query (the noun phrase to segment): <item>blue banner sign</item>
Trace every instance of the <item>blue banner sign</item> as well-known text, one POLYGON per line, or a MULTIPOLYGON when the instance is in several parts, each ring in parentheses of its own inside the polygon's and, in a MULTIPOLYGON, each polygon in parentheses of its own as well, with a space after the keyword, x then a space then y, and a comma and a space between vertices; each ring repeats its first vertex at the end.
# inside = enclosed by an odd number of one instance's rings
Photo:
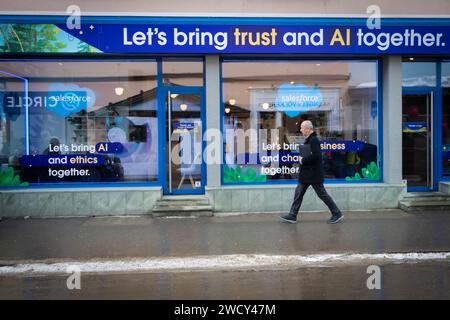
POLYGON ((413 133, 420 132, 426 132, 427 130, 427 123, 425 122, 407 122, 403 123, 403 132, 409 132, 413 133))
POLYGON ((175 129, 182 130, 190 130, 195 129, 195 123, 187 122, 176 122, 173 124, 173 128, 175 129))
POLYGON ((56 155, 28 155, 22 156, 19 160, 22 167, 35 167, 70 166, 68 167, 77 166, 98 166, 103 165, 104 161, 104 157, 100 155, 76 154, 60 155, 54 154, 56 155))
POLYGON ((182 24, 178 25, 158 23, 138 24, 82 24, 80 29, 70 29, 64 24, 55 24, 62 30, 104 53, 179 53, 222 54, 236 53, 243 54, 276 54, 280 53, 323 54, 448 54, 450 43, 450 26, 398 25, 390 25, 372 30, 367 28, 365 24, 357 25, 353 23, 349 26, 338 24, 334 25, 324 22, 323 26, 298 24, 294 25, 256 25, 182 24))
POLYGON ((366 144, 362 141, 357 140, 347 141, 328 141, 324 140, 320 142, 322 152, 359 152, 363 150, 365 145, 366 144))
MULTIPOLYGON (((236 164, 260 164, 264 165, 273 164, 290 164, 299 163, 299 153, 294 151, 268 151, 265 153, 242 153, 237 155, 236 160, 236 164)), ((356 140, 354 141, 321 141, 321 148, 322 152, 359 152, 363 151, 365 147, 365 143, 362 141, 356 140)))

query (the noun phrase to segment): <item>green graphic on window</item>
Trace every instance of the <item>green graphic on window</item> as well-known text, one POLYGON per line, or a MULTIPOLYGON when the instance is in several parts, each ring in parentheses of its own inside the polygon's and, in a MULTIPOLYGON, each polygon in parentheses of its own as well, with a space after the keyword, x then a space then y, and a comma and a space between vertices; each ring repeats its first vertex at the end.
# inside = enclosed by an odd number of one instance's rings
POLYGON ((23 184, 20 180, 20 176, 14 175, 14 171, 12 167, 8 167, 8 169, 4 171, 0 170, 0 187, 22 186, 29 186, 28 182, 23 182, 23 184))
POLYGON ((267 180, 267 176, 265 175, 257 175, 254 169, 253 168, 249 168, 243 172, 242 173, 241 167, 231 168, 228 166, 224 166, 224 182, 227 183, 241 183, 262 182, 266 182, 267 180))
POLYGON ((363 177, 358 173, 357 173, 352 177, 347 176, 345 179, 347 181, 358 181, 363 179, 370 180, 380 180, 381 178, 381 171, 379 167, 377 166, 375 162, 371 162, 366 168, 362 168, 362 173, 363 177))

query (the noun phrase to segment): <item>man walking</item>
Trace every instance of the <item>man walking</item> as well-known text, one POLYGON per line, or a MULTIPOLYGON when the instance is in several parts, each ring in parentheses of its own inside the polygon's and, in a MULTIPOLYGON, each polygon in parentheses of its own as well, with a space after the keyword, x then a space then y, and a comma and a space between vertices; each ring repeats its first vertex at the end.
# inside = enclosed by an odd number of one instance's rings
POLYGON ((297 215, 302 203, 303 197, 309 186, 311 185, 320 199, 324 202, 332 213, 332 217, 326 223, 334 224, 342 220, 344 216, 326 190, 323 184, 324 178, 324 173, 322 161, 322 154, 319 140, 314 130, 312 122, 308 120, 306 120, 301 123, 301 133, 306 137, 305 144, 310 144, 311 155, 300 157, 300 165, 299 182, 296 188, 294 199, 289 214, 280 217, 283 221, 291 223, 297 223, 297 215))

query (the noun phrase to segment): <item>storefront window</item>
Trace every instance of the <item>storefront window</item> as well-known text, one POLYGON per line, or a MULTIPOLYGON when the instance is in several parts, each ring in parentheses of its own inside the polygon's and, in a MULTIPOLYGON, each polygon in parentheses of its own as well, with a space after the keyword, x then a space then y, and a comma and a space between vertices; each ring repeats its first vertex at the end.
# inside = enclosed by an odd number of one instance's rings
POLYGON ((296 179, 298 175, 298 146, 304 142, 299 129, 302 121, 311 120, 322 143, 323 161, 326 179, 331 180, 360 181, 381 181, 380 154, 378 139, 377 61, 226 61, 222 64, 223 82, 223 106, 224 152, 223 183, 262 183, 296 179))
POLYGON ((442 154, 443 172, 443 176, 450 177, 450 62, 443 62, 442 65, 442 122, 442 154))
POLYGON ((14 173, 22 182, 37 183, 147 182, 156 180, 158 176, 158 147, 156 81, 156 62, 142 61, 4 61, 0 62, 0 70, 26 79, 28 83, 25 95, 19 89, 19 83, 0 79, 1 113, 2 121, 0 147, 2 167, 14 167, 14 173), (28 114, 27 136, 14 136, 25 132, 23 116, 28 114))

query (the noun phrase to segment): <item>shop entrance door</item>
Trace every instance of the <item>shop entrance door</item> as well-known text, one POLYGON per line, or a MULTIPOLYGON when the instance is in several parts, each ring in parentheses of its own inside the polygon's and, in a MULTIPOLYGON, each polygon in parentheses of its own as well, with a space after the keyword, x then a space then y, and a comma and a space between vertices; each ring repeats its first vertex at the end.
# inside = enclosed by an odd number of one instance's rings
POLYGON ((403 179, 407 181, 408 191, 427 191, 434 190, 434 179, 433 174, 434 170, 433 161, 434 163, 433 112, 433 90, 426 88, 422 89, 410 88, 403 88, 402 116, 402 134, 403 156, 403 179))
POLYGON ((203 88, 187 87, 178 88, 174 87, 164 88, 165 114, 166 129, 165 136, 166 150, 165 154, 166 158, 164 190, 164 194, 170 195, 183 194, 204 194, 205 178, 205 165, 203 159, 203 152, 204 144, 202 139, 204 131, 203 121, 204 113, 204 99, 203 88))

